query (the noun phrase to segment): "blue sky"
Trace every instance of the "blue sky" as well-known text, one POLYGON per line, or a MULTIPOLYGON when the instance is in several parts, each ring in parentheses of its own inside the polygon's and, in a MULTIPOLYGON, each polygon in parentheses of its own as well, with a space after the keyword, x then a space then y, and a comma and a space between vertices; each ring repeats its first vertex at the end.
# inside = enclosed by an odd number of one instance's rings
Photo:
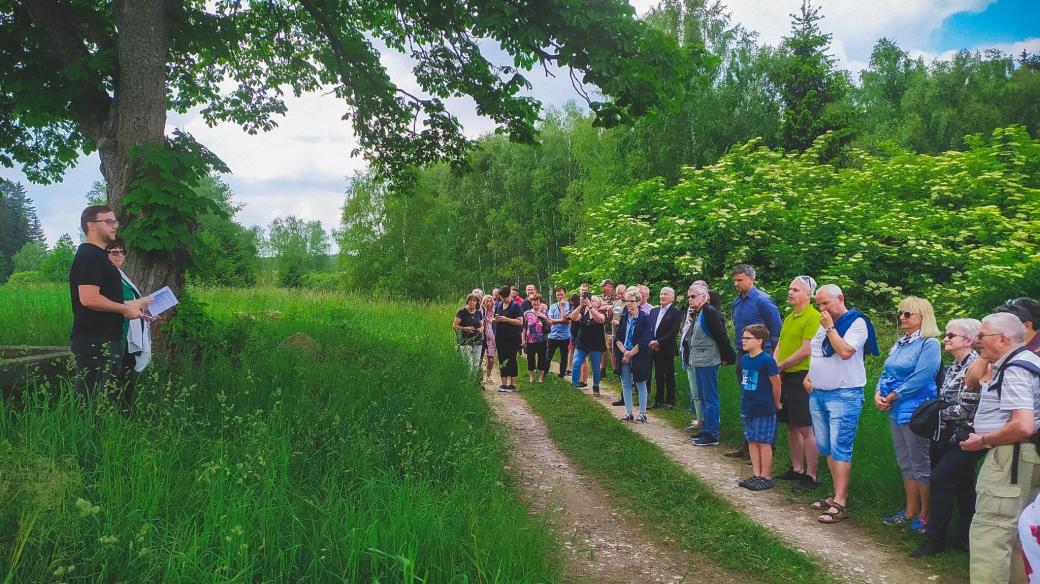
POLYGON ((960 49, 965 46, 981 46, 1000 43, 1011 43, 1027 38, 1040 36, 1040 0, 1001 0, 988 6, 982 12, 962 12, 947 18, 933 36, 931 48, 937 52, 960 49))
MULTIPOLYGON (((238 220, 247 225, 267 225, 273 218, 294 214, 307 220, 318 219, 329 229, 337 227, 347 178, 365 163, 349 156, 356 144, 350 126, 340 120, 344 107, 331 96, 314 94, 286 100, 289 110, 275 131, 250 137, 234 126, 207 127, 197 114, 170 115, 168 130, 182 127, 220 156, 234 173, 225 178, 244 207, 238 220)), ((1040 54, 1040 0, 816 0, 825 17, 821 27, 833 35, 832 52, 842 66, 856 74, 865 67, 875 41, 885 35, 913 54, 928 59, 947 58, 959 48, 981 49, 994 46, 1017 55, 1023 47, 1040 54)), ((0 177, 21 182, 34 200, 50 245, 63 233, 75 233, 85 194, 94 181, 102 179, 96 154, 83 158, 59 185, 31 185, 18 170, 0 168, 0 177)), ((789 14, 797 10, 801 0, 727 0, 733 20, 758 33, 761 43, 776 45, 789 30, 789 14)), ((534 86, 532 93, 547 105, 560 105, 576 97, 564 74, 549 80, 536 71, 528 76, 534 86)), ((468 134, 475 137, 491 129, 489 122, 476 115, 469 100, 456 100, 450 104, 461 119, 468 134)), ((416 89, 407 58, 384 50, 382 59, 393 79, 406 89, 416 89)), ((630 0, 641 14, 658 0, 630 0)))

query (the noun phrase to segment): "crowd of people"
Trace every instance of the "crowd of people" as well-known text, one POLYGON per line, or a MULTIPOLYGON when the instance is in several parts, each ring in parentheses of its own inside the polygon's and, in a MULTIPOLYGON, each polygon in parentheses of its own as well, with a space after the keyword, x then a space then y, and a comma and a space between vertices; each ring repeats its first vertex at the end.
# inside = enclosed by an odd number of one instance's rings
MULTIPOLYGON (((518 353, 526 353, 529 382, 542 383, 558 353, 559 375, 580 390, 589 386, 598 398, 608 360, 622 385, 622 422, 648 423, 647 409, 676 407, 676 356, 690 383, 691 443, 704 448, 720 445, 720 368, 733 365, 739 389, 745 443, 725 456, 751 458, 752 474, 738 485, 756 492, 773 488, 776 480, 791 481, 794 491, 816 491, 819 458, 825 458, 834 492, 811 503, 820 524, 847 520, 853 449, 867 390, 866 356, 881 356, 875 325, 865 313, 847 305, 845 293, 836 284, 819 285, 810 275, 797 276, 786 292, 790 309, 783 318, 772 296, 755 286, 756 270, 745 263, 732 269, 732 283, 737 295, 731 307, 733 343, 718 293, 698 279, 688 287, 686 311, 676 308, 676 291, 663 286, 654 307, 649 287, 602 280, 598 296, 584 283, 571 295, 564 286, 553 290, 554 302, 545 303, 534 285, 527 285, 524 298, 508 284, 487 294, 475 289, 454 319, 459 347, 477 378, 491 384, 495 357, 499 361, 500 393, 516 392, 518 353), (791 467, 781 475, 771 476, 778 423, 786 424, 791 467)), ((972 582, 1023 582, 1040 560, 1040 459, 1036 445, 1040 414, 1040 302, 1026 297, 1009 300, 981 319, 953 318, 941 330, 929 300, 911 296, 897 304, 898 337, 888 352, 873 394, 873 406, 888 415, 897 465, 903 477, 904 508, 881 519, 887 524, 906 526, 927 536, 910 556, 931 556, 952 547, 970 552, 972 582), (950 526, 955 507, 960 520, 950 526)))

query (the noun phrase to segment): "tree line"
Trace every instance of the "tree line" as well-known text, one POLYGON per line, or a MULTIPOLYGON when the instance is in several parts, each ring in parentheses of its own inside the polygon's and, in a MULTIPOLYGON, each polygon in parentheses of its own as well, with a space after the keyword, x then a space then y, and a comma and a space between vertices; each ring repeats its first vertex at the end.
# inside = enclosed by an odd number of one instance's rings
MULTIPOLYGON (((193 263, 186 273, 187 281, 195 285, 221 287, 250 287, 256 285, 265 272, 272 275, 268 282, 287 287, 337 287, 336 277, 329 273, 333 262, 331 258, 331 236, 318 221, 305 221, 291 215, 274 219, 266 228, 259 226, 245 227, 234 218, 244 206, 235 200, 235 195, 218 174, 202 176, 195 190, 198 196, 211 202, 210 211, 197 217, 198 239, 192 252, 193 263)), ((0 284, 25 285, 66 282, 78 242, 68 232, 60 236, 53 248, 48 248, 35 208, 21 184, 0 179, 0 269, 0 284)), ((86 193, 84 205, 108 205, 106 184, 97 180, 86 193)), ((130 245, 131 256, 139 252, 130 245)))
MULTIPOLYGON (((806 1, 793 17, 790 32, 776 48, 757 42, 755 34, 732 22, 722 3, 700 0, 667 0, 647 14, 645 21, 704 56, 691 65, 677 109, 658 108, 631 125, 604 130, 575 105, 548 112, 539 126, 539 147, 516 144, 495 133, 481 138, 467 160, 467 172, 461 174, 441 163, 417 169, 412 183, 384 183, 373 173, 359 173, 348 184, 339 235, 340 269, 345 287, 413 297, 455 297, 460 291, 510 282, 552 283, 556 275, 581 279, 603 272, 587 262, 574 269, 575 253, 566 249, 576 242, 601 259, 626 252, 616 234, 627 226, 609 219, 618 197, 629 197, 645 181, 659 178, 659 188, 673 187, 694 169, 718 163, 728 154, 763 147, 781 156, 812 150, 822 173, 863 166, 865 157, 889 161, 970 148, 999 128, 1018 124, 1028 139, 1040 127, 1040 58, 1026 53, 1015 57, 996 51, 960 51, 949 60, 915 59, 889 39, 880 38, 856 83, 830 56, 830 36, 820 31, 821 11, 806 1), (828 139, 813 146, 824 133, 828 139)), ((653 197, 644 197, 641 212, 652 218, 675 211, 653 197)), ((812 196, 812 190, 799 190, 799 196, 812 196)), ((745 164, 754 157, 734 158, 745 164)))

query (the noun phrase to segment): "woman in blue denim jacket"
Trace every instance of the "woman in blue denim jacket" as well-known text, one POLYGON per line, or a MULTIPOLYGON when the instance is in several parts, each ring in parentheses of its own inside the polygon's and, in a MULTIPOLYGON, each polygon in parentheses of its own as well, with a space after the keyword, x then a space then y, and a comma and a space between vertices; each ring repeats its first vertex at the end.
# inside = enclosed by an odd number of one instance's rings
POLYGON ((931 304, 927 300, 915 297, 908 297, 899 304, 897 315, 903 334, 893 346, 877 385, 874 402, 880 410, 889 412, 895 455, 902 474, 906 499, 906 508, 881 520, 889 525, 912 521, 912 529, 923 532, 929 513, 931 463, 929 453, 930 439, 914 434, 909 427, 909 421, 916 408, 924 401, 936 397, 936 374, 941 364, 941 347, 937 338, 940 334, 931 304))

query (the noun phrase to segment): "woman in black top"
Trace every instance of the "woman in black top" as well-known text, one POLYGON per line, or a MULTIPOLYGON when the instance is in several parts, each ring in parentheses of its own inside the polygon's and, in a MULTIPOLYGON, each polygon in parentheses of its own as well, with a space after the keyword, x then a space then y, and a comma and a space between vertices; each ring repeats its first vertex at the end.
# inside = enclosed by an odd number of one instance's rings
POLYGON ((573 320, 578 322, 580 326, 575 344, 575 353, 572 372, 572 383, 576 388, 580 388, 578 381, 578 368, 588 355, 591 359, 591 371, 593 378, 593 395, 599 396, 599 386, 602 372, 600 366, 604 351, 606 347, 606 338, 604 324, 607 318, 601 308, 601 299, 597 296, 584 296, 569 317, 573 320))
POLYGON ((481 298, 475 294, 470 294, 467 299, 466 305, 456 313, 453 323, 453 328, 456 332, 457 340, 457 346, 471 372, 479 381, 480 375, 480 357, 483 341, 483 315, 479 305, 481 298))
POLYGON ((502 381, 498 391, 509 393, 516 391, 516 379, 518 372, 517 355, 521 346, 522 319, 523 315, 521 307, 512 300, 510 286, 502 286, 499 291, 502 299, 495 307, 494 319, 496 346, 498 354, 502 381))

